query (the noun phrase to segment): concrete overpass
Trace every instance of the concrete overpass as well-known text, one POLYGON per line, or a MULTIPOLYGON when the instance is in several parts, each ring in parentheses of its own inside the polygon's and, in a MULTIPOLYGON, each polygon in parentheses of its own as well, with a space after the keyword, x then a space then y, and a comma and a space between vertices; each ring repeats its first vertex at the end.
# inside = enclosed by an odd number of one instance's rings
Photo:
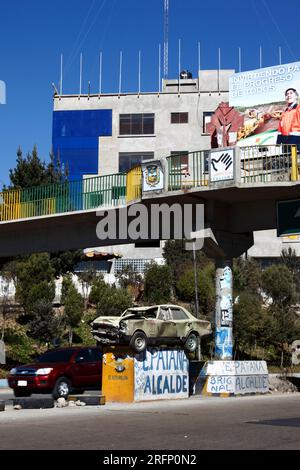
POLYGON ((252 246, 254 231, 273 229, 277 227, 277 214, 276 205, 278 201, 300 199, 300 184, 298 168, 298 157, 296 147, 273 146, 260 148, 256 147, 245 149, 225 149, 211 152, 207 161, 205 151, 195 152, 189 155, 188 171, 171 156, 160 163, 154 162, 148 164, 159 174, 160 185, 148 186, 141 168, 135 168, 126 175, 111 175, 111 181, 104 181, 102 176, 80 182, 58 185, 55 190, 51 188, 2 193, 0 232, 0 256, 4 257, 35 252, 48 252, 135 242, 130 236, 110 238, 101 241, 97 236, 97 225, 101 219, 97 214, 98 210, 106 211, 105 217, 110 214, 120 215, 121 211, 141 203, 150 210, 153 204, 179 204, 182 208, 186 203, 191 205, 204 204, 205 252, 216 261, 216 356, 223 359, 232 357, 232 258, 239 256, 252 246))

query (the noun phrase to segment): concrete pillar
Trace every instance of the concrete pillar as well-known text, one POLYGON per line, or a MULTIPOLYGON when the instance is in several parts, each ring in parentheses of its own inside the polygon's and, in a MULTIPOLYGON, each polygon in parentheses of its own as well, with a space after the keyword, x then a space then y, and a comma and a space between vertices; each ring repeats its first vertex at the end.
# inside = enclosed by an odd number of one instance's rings
POLYGON ((232 330, 233 318, 232 310, 233 302, 233 286, 232 263, 232 259, 228 260, 221 258, 216 258, 216 294, 215 317, 215 359, 224 360, 232 360, 233 340, 232 330))

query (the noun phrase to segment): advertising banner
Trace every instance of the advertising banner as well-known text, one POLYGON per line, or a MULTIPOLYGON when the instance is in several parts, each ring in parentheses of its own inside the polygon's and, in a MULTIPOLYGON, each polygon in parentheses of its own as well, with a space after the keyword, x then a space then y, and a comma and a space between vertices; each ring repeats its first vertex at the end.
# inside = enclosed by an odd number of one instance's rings
MULTIPOLYGON (((235 108, 244 118, 243 124, 239 129, 237 133, 237 140, 241 146, 250 145, 260 145, 264 144, 269 145, 279 143, 299 143, 292 139, 286 139, 281 142, 277 142, 278 131, 282 134, 282 123, 285 119, 283 116, 288 109, 296 109, 298 105, 298 95, 300 92, 300 62, 295 62, 234 74, 229 79, 229 104, 235 108), (293 96, 288 96, 288 89, 293 96), (251 141, 246 141, 251 136, 251 141)), ((291 128, 284 130, 283 134, 290 135, 294 135, 295 129, 291 128)))

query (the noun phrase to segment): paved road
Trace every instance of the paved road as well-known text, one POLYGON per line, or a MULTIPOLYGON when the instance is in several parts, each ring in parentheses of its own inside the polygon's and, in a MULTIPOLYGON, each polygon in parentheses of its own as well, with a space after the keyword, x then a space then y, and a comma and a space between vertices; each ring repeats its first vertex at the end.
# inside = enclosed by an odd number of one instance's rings
POLYGON ((192 397, 186 400, 152 402, 131 404, 108 404, 104 406, 38 410, 16 410, 8 409, 0 414, 0 449, 43 449, 88 450, 92 449, 113 450, 136 449, 153 450, 165 449, 172 450, 227 449, 300 449, 300 393, 295 394, 224 398, 192 397))

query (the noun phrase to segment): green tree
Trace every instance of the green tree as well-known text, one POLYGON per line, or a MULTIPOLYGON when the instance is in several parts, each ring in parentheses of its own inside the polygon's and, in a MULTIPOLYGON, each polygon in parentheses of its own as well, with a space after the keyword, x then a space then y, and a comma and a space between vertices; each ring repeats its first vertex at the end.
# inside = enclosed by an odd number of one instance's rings
MULTIPOLYGON (((200 269, 197 270, 198 286, 199 313, 202 315, 211 317, 213 316, 215 301, 215 269, 214 264, 211 262, 200 269)), ((193 267, 188 267, 176 283, 176 290, 179 299, 193 303, 195 302, 195 290, 194 271, 193 267)))
POLYGON ((263 272, 262 279, 262 286, 264 291, 269 297, 270 304, 267 310, 265 322, 265 334, 268 342, 275 345, 281 351, 281 365, 282 367, 288 351, 288 345, 299 336, 300 332, 298 319, 293 304, 296 298, 295 289, 293 282, 293 276, 287 266, 283 265, 272 265, 263 272))
POLYGON ((144 297, 147 302, 151 304, 158 304, 170 302, 172 289, 173 282, 171 268, 167 265, 158 265, 155 263, 151 263, 147 268, 145 273, 144 290, 144 297))
POLYGON ((101 302, 101 300, 106 293, 106 292, 109 288, 110 287, 106 284, 102 275, 98 275, 94 280, 92 284, 91 289, 89 296, 89 301, 95 306, 101 302))
POLYGON ((64 306, 65 320, 68 331, 68 335, 69 345, 72 345, 73 339, 73 332, 74 328, 78 326, 79 323, 82 318, 84 309, 84 303, 82 297, 73 284, 68 287, 64 300, 64 306))
MULTIPOLYGON (((193 267, 193 252, 190 250, 186 250, 185 247, 186 240, 168 240, 165 244, 163 250, 163 256, 166 261, 166 263, 171 269, 172 275, 175 282, 178 280, 188 267, 193 267)), ((196 252, 196 260, 197 268, 201 269, 210 262, 206 255, 202 251, 198 250, 196 252)))
POLYGON ((97 316, 119 316, 128 308, 132 306, 132 298, 125 289, 114 287, 116 286, 107 286, 107 288, 102 291, 102 295, 100 299, 97 304, 97 316))
POLYGON ((42 342, 49 344, 51 344, 54 339, 61 337, 62 318, 59 316, 54 314, 52 303, 44 299, 40 299, 34 303, 32 313, 32 319, 28 323, 28 328, 29 336, 42 342))
POLYGON ((95 269, 92 267, 88 269, 79 273, 77 273, 78 278, 82 288, 83 297, 84 301, 84 310, 87 310, 89 295, 90 289, 93 284, 94 280, 95 280, 97 275, 95 269))
POLYGON ((18 262, 17 275, 17 281, 16 296, 23 307, 26 315, 32 317, 35 311, 35 303, 41 300, 51 303, 53 301, 55 294, 54 271, 50 262, 50 258, 48 254, 43 253, 41 254, 35 254, 22 261, 18 262))
POLYGON ((265 332, 264 312, 262 306, 261 298, 245 289, 241 293, 238 297, 233 307, 233 328, 235 349, 235 353, 239 358, 239 356, 249 352, 251 357, 253 349, 258 345, 264 346, 265 332))
POLYGON ((234 259, 233 270, 233 283, 234 291, 238 294, 246 290, 247 292, 260 297, 262 270, 260 266, 257 261, 251 258, 247 260, 241 257, 235 260, 234 259))
POLYGON ((293 281, 293 283, 296 289, 296 293, 297 299, 299 302, 300 290, 300 262, 299 258, 296 254, 295 250, 290 247, 287 248, 289 249, 283 249, 281 253, 281 260, 284 265, 288 268, 292 275, 293 281))
POLYGON ((141 274, 135 271, 132 265, 126 266, 116 274, 117 279, 119 280, 119 284, 121 288, 126 289, 133 299, 135 300, 139 298, 142 292, 143 288, 143 278, 141 274))
POLYGON ((54 274, 57 279, 62 275, 69 273, 74 273, 75 268, 78 264, 78 263, 84 259, 84 255, 82 250, 70 250, 70 251, 51 253, 50 256, 51 265, 54 270, 54 274))
POLYGON ((17 152, 16 167, 9 170, 10 183, 9 189, 19 189, 62 182, 67 179, 67 175, 61 171, 60 162, 55 160, 52 151, 50 154, 50 162, 47 164, 39 158, 37 148, 35 145, 33 149, 25 158, 20 147, 19 147, 17 152))

